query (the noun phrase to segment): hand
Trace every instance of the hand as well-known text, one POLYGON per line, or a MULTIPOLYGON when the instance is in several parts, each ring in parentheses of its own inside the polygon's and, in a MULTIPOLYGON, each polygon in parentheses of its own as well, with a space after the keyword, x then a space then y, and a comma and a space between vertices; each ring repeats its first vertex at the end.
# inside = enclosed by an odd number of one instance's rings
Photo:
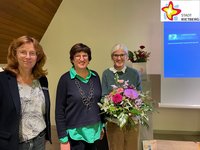
POLYGON ((68 142, 66 143, 61 143, 60 146, 60 150, 70 150, 70 143, 68 142))
POLYGON ((104 129, 102 129, 100 137, 100 140, 102 140, 104 135, 104 129))

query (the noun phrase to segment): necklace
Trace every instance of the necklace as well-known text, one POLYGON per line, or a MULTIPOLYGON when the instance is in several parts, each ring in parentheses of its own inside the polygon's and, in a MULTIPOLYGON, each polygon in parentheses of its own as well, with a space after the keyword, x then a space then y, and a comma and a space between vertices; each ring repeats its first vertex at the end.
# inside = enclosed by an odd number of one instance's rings
POLYGON ((91 79, 89 82, 89 87, 90 85, 88 95, 87 97, 83 89, 81 88, 80 83, 78 79, 75 79, 75 83, 81 96, 82 101, 84 105, 85 105, 87 109, 90 109, 91 107, 91 105, 94 101, 93 97, 94 99, 94 93, 93 82, 91 79))

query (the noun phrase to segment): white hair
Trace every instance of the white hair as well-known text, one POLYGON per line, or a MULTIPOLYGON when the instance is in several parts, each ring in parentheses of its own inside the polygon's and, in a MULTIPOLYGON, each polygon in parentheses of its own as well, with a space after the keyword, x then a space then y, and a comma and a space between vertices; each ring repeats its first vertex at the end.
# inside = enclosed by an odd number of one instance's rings
POLYGON ((124 50, 125 53, 128 54, 128 49, 126 45, 122 44, 118 44, 114 45, 111 51, 111 56, 115 51, 120 50, 124 50))

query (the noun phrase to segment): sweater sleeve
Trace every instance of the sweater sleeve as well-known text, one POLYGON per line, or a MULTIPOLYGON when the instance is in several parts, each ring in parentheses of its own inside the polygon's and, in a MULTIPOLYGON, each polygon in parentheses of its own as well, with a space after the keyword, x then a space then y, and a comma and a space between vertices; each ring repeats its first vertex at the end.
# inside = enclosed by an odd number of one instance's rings
POLYGON ((108 86, 106 74, 106 71, 104 71, 102 75, 102 96, 104 96, 108 94, 108 86))
POLYGON ((55 114, 56 126, 59 139, 62 138, 66 137, 67 136, 67 132, 65 131, 67 130, 65 116, 65 109, 67 105, 67 89, 66 84, 67 86, 66 81, 67 79, 63 76, 62 76, 59 81, 58 83, 56 97, 56 107, 55 114))
POLYGON ((137 90, 142 91, 142 83, 141 78, 139 74, 139 72, 137 76, 137 81, 136 88, 137 90))
POLYGON ((68 136, 64 137, 59 139, 60 143, 67 143, 68 141, 68 136))

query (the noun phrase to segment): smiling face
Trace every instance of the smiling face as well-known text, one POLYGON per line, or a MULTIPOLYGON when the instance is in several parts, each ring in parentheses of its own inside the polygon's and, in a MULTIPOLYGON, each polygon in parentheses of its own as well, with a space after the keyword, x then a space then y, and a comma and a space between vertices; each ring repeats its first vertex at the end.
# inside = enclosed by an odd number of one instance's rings
POLYGON ((32 70, 35 65, 37 61, 37 54, 35 49, 33 45, 33 43, 26 43, 22 45, 18 48, 17 47, 16 53, 17 58, 19 66, 18 65, 19 70, 24 70, 33 72, 32 71, 32 70))
POLYGON ((88 54, 82 51, 78 52, 74 55, 72 62, 76 70, 79 69, 86 69, 89 63, 89 59, 88 54))
POLYGON ((112 59, 114 63, 114 68, 117 70, 122 70, 125 64, 125 62, 127 59, 127 55, 125 51, 121 49, 114 51, 111 57, 112 57, 112 59))

